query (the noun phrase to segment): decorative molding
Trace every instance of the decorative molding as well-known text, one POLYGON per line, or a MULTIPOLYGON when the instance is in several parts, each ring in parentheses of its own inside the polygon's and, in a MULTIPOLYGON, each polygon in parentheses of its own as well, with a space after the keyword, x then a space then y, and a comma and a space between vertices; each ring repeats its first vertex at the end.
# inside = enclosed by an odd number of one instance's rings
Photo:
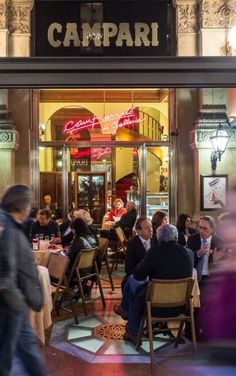
POLYGON ((19 146, 19 135, 18 131, 14 130, 0 130, 0 149, 13 149, 17 150, 19 146))
POLYGON ((199 0, 175 0, 174 5, 177 9, 177 17, 178 33, 196 33, 199 31, 198 12, 198 4, 199 0))
POLYGON ((9 29, 10 33, 16 33, 25 34, 30 33, 30 18, 31 12, 33 8, 33 4, 34 4, 33 0, 12 0, 11 4, 9 7, 9 29))
POLYGON ((10 0, 0 0, 0 29, 7 29, 8 25, 8 1, 10 0))
MULTIPOLYGON (((189 146, 190 146, 192 150, 199 149, 212 149, 212 144, 210 138, 213 134, 214 130, 210 129, 209 130, 205 129, 194 129, 196 130, 191 130, 189 133, 189 146)), ((228 149, 235 149, 236 147, 236 129, 229 129, 228 132, 230 136, 229 142, 227 148, 228 149)))
POLYGON ((226 29, 230 28, 234 25, 236 25, 236 0, 227 0, 229 1, 221 0, 201 0, 200 5, 200 24, 201 28, 222 28, 226 29))

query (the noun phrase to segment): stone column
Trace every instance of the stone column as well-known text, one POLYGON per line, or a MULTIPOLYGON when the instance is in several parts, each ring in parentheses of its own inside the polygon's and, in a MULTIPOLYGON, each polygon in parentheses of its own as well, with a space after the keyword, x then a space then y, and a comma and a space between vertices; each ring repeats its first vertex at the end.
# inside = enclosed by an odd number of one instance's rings
POLYGON ((177 34, 178 32, 177 41, 177 56, 198 56, 198 33, 199 29, 198 16, 198 6, 199 0, 174 0, 172 4, 176 7, 177 13, 177 34))
MULTIPOLYGON (((198 116, 194 124, 194 128, 189 134, 189 144, 194 152, 194 170, 195 192, 194 199, 195 205, 194 219, 197 220, 200 215, 200 175, 212 175, 213 173, 211 166, 211 155, 213 148, 210 138, 217 127, 220 124, 227 127, 229 123, 226 104, 226 89, 202 89, 200 95, 200 109, 198 113, 198 116)), ((231 160, 234 154, 232 149, 236 143, 230 142, 225 153, 224 154, 221 162, 217 163, 217 174, 224 174, 230 170, 232 170, 232 164, 228 165, 229 160, 231 160)), ((232 132, 232 137, 235 138, 235 136, 232 132)))
POLYGON ((231 55, 232 51, 229 45, 227 40, 228 36, 228 31, 232 26, 236 24, 236 0, 200 0, 200 55, 205 56, 224 56, 231 55))
POLYGON ((9 9, 9 29, 10 33, 9 42, 9 56, 15 56, 13 57, 22 56, 30 56, 30 17, 34 2, 33 0, 12 0, 9 9))
POLYGON ((10 114, 6 106, 1 104, 0 107, 0 159, 1 163, 0 168, 0 173, 1 177, 0 182, 0 193, 4 190, 7 185, 14 183, 15 179, 15 173, 14 169, 15 163, 15 151, 18 147, 18 132, 13 128, 14 124, 10 117, 10 114))
POLYGON ((9 36, 8 27, 8 0, 0 0, 0 55, 1 57, 5 57, 8 56, 8 34, 9 36))

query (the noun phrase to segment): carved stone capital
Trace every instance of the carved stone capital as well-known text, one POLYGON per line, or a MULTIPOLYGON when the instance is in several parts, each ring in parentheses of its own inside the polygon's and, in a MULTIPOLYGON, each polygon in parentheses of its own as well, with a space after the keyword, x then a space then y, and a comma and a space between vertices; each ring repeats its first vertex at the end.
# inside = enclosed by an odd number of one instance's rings
POLYGON ((221 28, 226 29, 231 27, 236 24, 236 0, 227 0, 229 1, 221 0, 201 0, 200 5, 200 26, 203 28, 221 28))
POLYGON ((18 33, 25 34, 30 33, 30 18, 31 12, 33 8, 34 0, 12 0, 10 5, 9 8, 9 29, 10 33, 18 33))
POLYGON ((178 33, 194 33, 198 32, 199 28, 198 15, 198 6, 199 0, 175 0, 173 4, 177 9, 177 17, 178 33))
POLYGON ((18 131, 14 130, 0 130, 0 149, 12 149, 17 150, 19 146, 19 135, 18 131))
MULTIPOLYGON (((212 149, 212 143, 210 138, 213 134, 215 130, 209 129, 196 129, 189 132, 189 146, 190 146, 192 150, 199 149, 212 149)), ((236 145, 236 129, 230 129, 229 128, 228 133, 230 136, 229 142, 227 146, 227 149, 235 149, 236 145)))
POLYGON ((10 0, 0 0, 0 29, 7 29, 8 25, 8 1, 10 0))
POLYGON ((0 130, 13 129, 14 127, 14 123, 12 119, 10 118, 11 112, 10 112, 5 104, 1 104, 0 107, 0 130))

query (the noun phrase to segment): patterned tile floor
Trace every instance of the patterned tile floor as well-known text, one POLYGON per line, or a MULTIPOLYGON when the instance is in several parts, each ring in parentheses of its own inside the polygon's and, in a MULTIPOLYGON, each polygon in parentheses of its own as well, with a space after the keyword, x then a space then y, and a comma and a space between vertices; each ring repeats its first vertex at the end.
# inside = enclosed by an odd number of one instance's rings
MULTIPOLYGON (((126 375, 131 376, 150 375, 149 355, 147 355, 148 347, 147 341, 144 341, 142 347, 138 353, 135 347, 119 338, 115 339, 108 339, 109 325, 113 324, 118 326, 115 336, 120 337, 125 323, 120 317, 114 314, 112 307, 120 301, 121 295, 119 285, 120 287, 120 271, 116 274, 115 285, 115 293, 111 292, 110 287, 107 283, 103 283, 106 297, 106 309, 102 311, 102 304, 98 301, 88 305, 89 313, 87 317, 84 317, 80 302, 78 305, 79 317, 79 324, 75 325, 71 315, 67 313, 63 313, 59 318, 55 318, 55 322, 51 330, 47 331, 49 344, 43 347, 42 350, 51 376, 103 376, 108 375, 121 376, 126 375)), ((185 356, 187 343, 185 345, 181 345, 178 350, 178 356, 161 358, 157 356, 157 364, 155 368, 155 374, 159 376, 229 376, 236 375, 236 369, 233 367, 216 367, 198 359, 192 359, 185 356)), ((10 376, 27 376, 16 360, 10 376)), ((156 341, 156 346, 159 347, 158 354, 173 353, 173 345, 168 346, 161 349, 163 342, 156 341)))

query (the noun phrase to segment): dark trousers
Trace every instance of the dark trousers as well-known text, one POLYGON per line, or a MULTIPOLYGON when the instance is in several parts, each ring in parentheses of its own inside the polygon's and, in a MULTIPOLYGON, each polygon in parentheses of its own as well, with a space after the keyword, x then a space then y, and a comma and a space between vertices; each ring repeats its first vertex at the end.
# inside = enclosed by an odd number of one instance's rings
POLYGON ((44 366, 35 336, 29 324, 28 319, 25 313, 5 310, 1 306, 0 311, 0 376, 9 376, 12 366, 14 356, 20 360, 28 376, 47 376, 49 375, 44 366))

